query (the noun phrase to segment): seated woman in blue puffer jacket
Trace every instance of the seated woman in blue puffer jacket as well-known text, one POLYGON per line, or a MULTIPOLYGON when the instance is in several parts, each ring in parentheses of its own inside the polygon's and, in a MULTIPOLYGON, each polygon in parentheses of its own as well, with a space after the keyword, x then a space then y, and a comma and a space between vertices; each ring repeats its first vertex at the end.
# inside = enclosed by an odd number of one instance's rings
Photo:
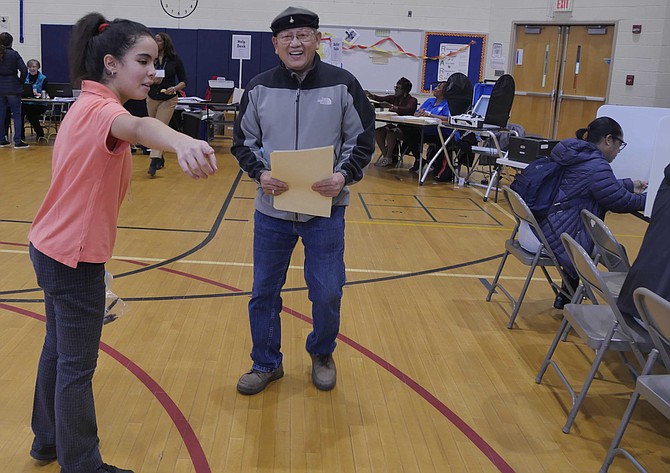
MULTIPOLYGON (((551 152, 551 159, 561 164, 565 167, 555 202, 560 203, 547 216, 538 222, 552 249, 569 279, 563 284, 570 284, 573 289, 577 287, 578 279, 576 272, 569 259, 560 239, 561 234, 565 232, 571 236, 590 253, 594 245, 583 226, 580 215, 581 209, 586 209, 602 219, 607 211, 624 213, 641 210, 645 207, 646 196, 643 192, 648 184, 644 181, 616 178, 610 164, 626 145, 622 128, 616 121, 609 117, 600 117, 591 122, 587 128, 579 129, 576 133, 576 138, 566 139, 557 144, 551 152)), ((568 301, 565 296, 559 295, 554 302, 554 307, 561 310, 568 301)))

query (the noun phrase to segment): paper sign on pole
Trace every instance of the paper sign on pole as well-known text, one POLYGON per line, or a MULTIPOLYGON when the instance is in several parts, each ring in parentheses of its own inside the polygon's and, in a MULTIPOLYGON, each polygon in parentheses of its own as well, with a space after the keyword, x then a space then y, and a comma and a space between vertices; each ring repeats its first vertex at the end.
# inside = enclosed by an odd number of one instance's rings
POLYGON ((249 60, 251 59, 251 35, 232 35, 232 50, 231 57, 232 59, 249 60))

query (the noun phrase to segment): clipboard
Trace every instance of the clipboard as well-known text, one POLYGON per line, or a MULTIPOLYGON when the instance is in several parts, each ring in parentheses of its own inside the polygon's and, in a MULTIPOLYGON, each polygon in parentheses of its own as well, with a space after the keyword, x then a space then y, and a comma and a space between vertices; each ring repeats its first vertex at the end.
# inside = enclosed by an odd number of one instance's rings
POLYGON ((330 217, 332 202, 332 198, 322 196, 310 188, 315 182, 332 177, 333 172, 334 154, 334 147, 331 145, 326 147, 299 150, 279 151, 274 151, 270 154, 271 176, 288 184, 289 188, 286 192, 273 198, 273 205, 275 209, 323 217, 330 217))

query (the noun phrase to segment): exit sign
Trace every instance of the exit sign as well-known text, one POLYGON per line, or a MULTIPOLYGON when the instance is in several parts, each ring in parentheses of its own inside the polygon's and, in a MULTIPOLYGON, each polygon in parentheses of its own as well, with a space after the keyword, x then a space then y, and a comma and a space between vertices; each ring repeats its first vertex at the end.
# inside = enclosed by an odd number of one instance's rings
POLYGON ((553 11, 556 12, 572 11, 572 0, 554 0, 553 3, 553 11))

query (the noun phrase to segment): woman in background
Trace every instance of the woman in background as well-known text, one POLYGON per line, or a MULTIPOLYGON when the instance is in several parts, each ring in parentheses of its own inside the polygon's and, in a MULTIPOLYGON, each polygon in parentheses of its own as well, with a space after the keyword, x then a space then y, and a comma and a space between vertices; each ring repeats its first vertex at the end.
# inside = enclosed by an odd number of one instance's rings
POLYGON ((127 470, 103 463, 99 448, 92 382, 97 363, 105 306, 105 262, 112 256, 119 211, 132 174, 130 143, 140 142, 153 148, 175 152, 180 166, 188 176, 203 179, 217 170, 214 151, 206 142, 195 140, 172 129, 155 119, 133 117, 122 105, 129 99, 145 99, 155 75, 154 60, 158 54, 157 45, 149 29, 139 23, 119 19, 109 22, 99 13, 90 13, 79 20, 72 30, 69 61, 73 83, 81 82, 81 94, 68 111, 59 129, 53 150, 51 184, 30 229, 30 255, 40 287, 44 290, 46 333, 38 368, 32 418, 34 438, 30 455, 42 463, 58 460, 62 473, 133 473, 127 470))
MULTIPOLYGON (((446 97, 447 81, 437 83, 432 92, 433 96, 424 101, 414 115, 421 117, 436 118, 442 120, 446 120, 450 115, 450 111, 446 97)), ((419 168, 419 160, 422 150, 420 149, 421 141, 421 131, 414 127, 404 127, 403 131, 404 137, 403 141, 408 151, 416 157, 416 161, 410 169, 411 172, 418 172, 419 168)), ((441 146, 436 127, 424 129, 423 144, 431 144, 437 146, 441 146)), ((424 160, 424 166, 428 162, 424 160)))
MULTIPOLYGON (((550 159, 561 164, 564 170, 552 210, 538 222, 551 248, 570 280, 563 282, 576 289, 579 279, 560 238, 565 231, 590 253, 594 245, 584 228, 580 214, 581 209, 586 209, 603 220, 607 211, 624 213, 641 210, 645 207, 646 196, 643 192, 648 184, 644 181, 616 178, 610 164, 626 145, 622 128, 616 121, 609 117, 600 117, 591 122, 588 127, 577 130, 575 138, 563 140, 552 149, 550 159)), ((570 301, 561 293, 554 302, 554 308, 561 309, 570 301)))
MULTIPOLYGON (((162 32, 155 35, 155 40, 158 46, 158 56, 155 61, 156 75, 147 99, 147 109, 149 116, 157 119, 168 125, 172 117, 178 101, 178 93, 186 87, 187 78, 185 69, 181 60, 175 51, 172 40, 168 34, 162 32)), ((152 149, 150 155, 151 159, 148 174, 153 177, 156 171, 164 167, 165 162, 161 151, 152 149)))
MULTIPOLYGON (((366 90, 365 92, 369 99, 379 102, 381 106, 400 115, 413 115, 416 111, 418 102, 416 98, 410 95, 412 84, 407 78, 401 77, 396 84, 394 88, 394 94, 390 95, 381 96, 373 94, 366 90)), ((375 130, 375 140, 381 152, 380 156, 374 165, 378 167, 384 167, 389 166, 394 163, 394 153, 397 143, 403 139, 403 127, 396 124, 388 124, 375 130)))
MULTIPOLYGON (((24 118, 27 118, 35 133, 37 141, 44 138, 44 132, 40 122, 41 115, 45 113, 47 109, 47 105, 36 103, 32 103, 28 102, 23 104, 22 112, 24 118)), ((39 70, 41 66, 37 59, 31 59, 27 62, 28 74, 24 84, 31 84, 34 97, 41 97, 42 93, 47 87, 47 77, 39 70)), ((25 142, 25 130, 22 126, 21 131, 21 139, 25 142)))
MULTIPOLYGON (((21 105, 21 98, 23 91, 23 84, 25 81, 28 73, 26 65, 19 53, 12 48, 13 42, 13 38, 11 34, 6 31, 0 34, 0 124, 3 128, 3 133, 6 125, 8 129, 8 110, 14 121, 14 145, 15 149, 28 148, 28 144, 21 140, 21 131, 23 128, 21 105)), ((8 133, 0 141, 0 147, 5 147, 11 144, 8 139, 8 133)))

